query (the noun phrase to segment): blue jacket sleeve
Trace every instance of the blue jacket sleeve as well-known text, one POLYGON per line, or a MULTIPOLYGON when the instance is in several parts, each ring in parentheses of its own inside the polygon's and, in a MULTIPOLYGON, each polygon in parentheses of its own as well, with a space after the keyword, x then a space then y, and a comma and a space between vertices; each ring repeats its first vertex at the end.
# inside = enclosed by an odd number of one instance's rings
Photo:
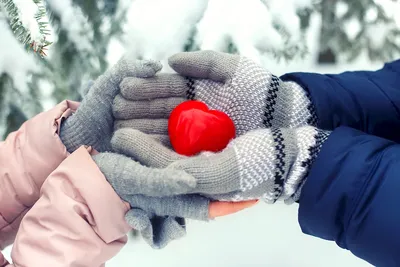
POLYGON ((363 71, 349 72, 333 75, 328 74, 302 73, 290 73, 280 77, 284 80, 291 80, 296 82, 307 90, 315 107, 318 119, 318 127, 327 130, 332 130, 340 126, 346 126, 354 128, 370 134, 399 142, 400 140, 400 124, 400 60, 386 64, 381 70, 375 71, 363 71))
POLYGON ((366 134, 351 128, 340 127, 332 133, 324 144, 318 157, 315 162, 303 187, 299 203, 299 222, 303 232, 324 239, 336 241, 339 246, 350 251, 357 256, 367 261, 375 266, 396 267, 400 266, 400 145, 385 139, 366 134))

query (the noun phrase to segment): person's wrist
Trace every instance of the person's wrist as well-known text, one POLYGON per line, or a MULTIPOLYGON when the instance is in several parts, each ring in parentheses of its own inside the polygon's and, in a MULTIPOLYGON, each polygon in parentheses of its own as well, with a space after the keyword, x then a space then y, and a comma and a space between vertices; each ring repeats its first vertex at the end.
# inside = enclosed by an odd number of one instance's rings
POLYGON ((72 119, 74 115, 70 117, 65 119, 61 122, 59 136, 62 142, 66 148, 69 153, 73 153, 75 150, 79 148, 82 143, 80 139, 81 139, 80 133, 81 133, 79 125, 77 125, 73 119, 71 120, 72 119))
POLYGON ((299 200, 301 193, 302 188, 312 167, 320 152, 323 145, 326 141, 331 133, 330 131, 321 130, 317 128, 308 126, 309 127, 303 127, 296 129, 296 135, 303 140, 298 140, 298 145, 299 155, 306 155, 308 156, 299 163, 301 164, 294 164, 297 166, 302 168, 294 172, 301 173, 301 175, 297 177, 293 176, 289 176, 286 182, 285 190, 286 192, 285 203, 290 204, 299 200), (310 136, 309 132, 312 132, 312 143, 306 141, 310 136), (286 194, 289 190, 290 194, 286 194))

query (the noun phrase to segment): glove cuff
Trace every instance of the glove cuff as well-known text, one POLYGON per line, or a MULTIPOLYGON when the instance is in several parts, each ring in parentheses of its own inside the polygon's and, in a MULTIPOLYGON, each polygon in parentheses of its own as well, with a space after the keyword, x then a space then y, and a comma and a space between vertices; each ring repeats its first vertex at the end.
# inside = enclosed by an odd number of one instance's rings
POLYGON ((288 203, 292 203, 299 195, 299 188, 305 179, 323 144, 331 133, 308 126, 292 129, 288 128, 262 129, 253 131, 233 141, 230 146, 234 147, 238 168, 239 192, 230 197, 235 200, 243 200, 259 198, 270 204, 274 203, 278 200, 282 200, 288 203))
POLYGON ((265 123, 268 128, 272 127, 283 128, 295 128, 308 125, 313 126, 317 126, 317 118, 314 106, 306 90, 304 90, 298 83, 291 81, 283 81, 276 76, 272 75, 271 81, 268 88, 268 94, 269 98, 266 107, 266 118, 265 123))
POLYGON ((109 151, 110 149, 107 144, 111 143, 104 140, 107 138, 100 139, 98 135, 100 133, 92 133, 94 132, 89 130, 92 128, 86 127, 82 127, 83 124, 80 122, 78 116, 74 114, 61 122, 60 132, 59 135, 61 140, 67 149, 68 153, 72 153, 82 145, 86 145, 94 147, 97 151, 109 151))
POLYGON ((288 175, 288 176, 283 187, 283 198, 286 204, 291 204, 298 201, 300 197, 302 188, 308 176, 310 170, 320 151, 322 146, 328 138, 331 132, 318 129, 311 127, 304 127, 296 130, 296 137, 298 144, 298 148, 299 150, 297 158, 293 165, 292 170, 288 175), (310 129, 313 129, 313 134, 310 133, 310 129))

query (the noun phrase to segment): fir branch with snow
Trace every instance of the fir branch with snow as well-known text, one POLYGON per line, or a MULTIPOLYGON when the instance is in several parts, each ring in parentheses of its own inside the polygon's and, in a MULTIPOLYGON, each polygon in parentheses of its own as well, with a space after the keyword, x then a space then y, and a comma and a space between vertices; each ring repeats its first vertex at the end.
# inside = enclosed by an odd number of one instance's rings
POLYGON ((49 34, 49 30, 47 29, 48 23, 45 19, 46 17, 46 7, 42 0, 0 0, 0 10, 9 22, 11 29, 18 41, 25 45, 27 49, 39 54, 39 55, 44 57, 46 48, 52 43, 45 38, 49 34))

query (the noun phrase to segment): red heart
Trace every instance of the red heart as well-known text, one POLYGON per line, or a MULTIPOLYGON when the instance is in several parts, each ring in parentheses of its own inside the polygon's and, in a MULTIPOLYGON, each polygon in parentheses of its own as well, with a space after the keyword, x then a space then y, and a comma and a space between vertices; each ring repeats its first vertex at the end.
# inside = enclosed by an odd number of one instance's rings
POLYGON ((197 154, 203 151, 217 152, 225 148, 231 139, 235 138, 235 127, 233 122, 226 113, 216 110, 210 110, 204 102, 196 101, 186 101, 177 106, 172 112, 169 119, 168 130, 171 143, 176 152, 183 155, 190 156, 197 154))

